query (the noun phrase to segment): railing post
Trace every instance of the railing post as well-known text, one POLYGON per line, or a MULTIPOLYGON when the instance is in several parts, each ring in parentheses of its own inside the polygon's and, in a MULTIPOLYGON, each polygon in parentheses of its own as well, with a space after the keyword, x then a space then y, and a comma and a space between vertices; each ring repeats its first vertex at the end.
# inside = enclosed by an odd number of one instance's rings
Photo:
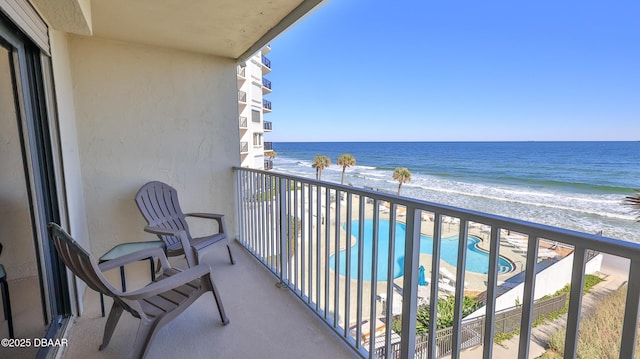
POLYGON ((369 331, 370 335, 369 352, 371 358, 375 352, 376 333, 375 332, 375 324, 377 320, 376 309, 377 285, 378 253, 379 231, 379 201, 375 198, 373 205, 373 222, 372 245, 372 257, 371 280, 370 307, 370 318, 369 322, 370 326, 369 331))
POLYGON ((520 336, 518 356, 521 359, 527 359, 529 354, 530 342, 530 337, 532 321, 533 301, 535 290, 536 268, 538 248, 538 238, 532 238, 530 234, 528 242, 526 262, 525 283, 523 297, 522 313, 520 331, 520 336))
POLYGON ((576 358, 579 330, 580 312, 582 300, 582 293, 584 282, 585 257, 586 253, 584 247, 575 247, 574 253, 571 283, 570 296, 567 319, 565 342, 565 357, 576 358))
POLYGON ((288 286, 285 279, 288 268, 289 251, 289 247, 288 243, 289 239, 289 230, 287 210, 288 181, 284 178, 280 178, 279 182, 278 201, 279 215, 280 251, 280 270, 279 277, 280 281, 275 285, 281 288, 285 288, 288 286))
MULTIPOLYGON (((389 229, 388 264, 388 270, 387 277, 389 280, 387 286, 385 315, 386 323, 391 323, 391 319, 393 315, 393 300, 394 290, 391 278, 393 278, 394 273, 395 255, 396 221, 395 223, 396 215, 396 205, 389 201, 389 229)), ((392 346, 391 342, 392 336, 391 330, 385 330, 385 348, 386 358, 391 358, 396 356, 396 345, 392 346)))
POLYGON ((640 259, 633 257, 630 265, 627 295, 625 306, 620 355, 619 358, 630 358, 634 356, 636 344, 637 328, 638 328, 637 321, 639 311, 640 289, 640 259))
POLYGON ((402 325, 401 354, 401 358, 413 358, 415 354, 416 324, 417 306, 418 269, 420 249, 421 215, 421 211, 413 207, 406 207, 406 221, 405 254, 403 290, 402 325))
POLYGON ((432 258, 431 290, 430 295, 430 306, 429 310, 430 316, 428 339, 428 354, 430 358, 434 358, 437 356, 436 335, 437 326, 436 322, 437 318, 438 285, 438 278, 440 265, 441 251, 441 233, 442 215, 435 212, 434 219, 432 258))
POLYGON ((454 302, 454 317, 452 343, 452 358, 456 359, 460 357, 460 350, 462 346, 462 310, 464 295, 464 285, 468 235, 468 221, 460 218, 459 225, 459 232, 458 253, 456 271, 456 290, 454 302))
POLYGON ((500 241, 499 239, 500 229, 493 226, 491 227, 490 242, 489 265, 488 277, 486 305, 485 315, 484 340, 483 354, 484 358, 491 358, 492 355, 495 322, 496 294, 498 266, 499 260, 500 241))

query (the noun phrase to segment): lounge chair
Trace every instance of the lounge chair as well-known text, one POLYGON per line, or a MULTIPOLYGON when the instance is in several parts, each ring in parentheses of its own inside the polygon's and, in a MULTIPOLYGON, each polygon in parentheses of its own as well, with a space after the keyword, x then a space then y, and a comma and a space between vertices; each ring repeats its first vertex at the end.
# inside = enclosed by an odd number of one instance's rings
POLYGON ((57 251, 65 265, 91 288, 105 295, 112 297, 114 302, 105 326, 103 341, 98 350, 106 348, 109 343, 120 316, 125 310, 140 320, 135 340, 128 357, 133 358, 145 357, 156 334, 161 328, 185 310, 202 295, 210 291, 215 299, 223 324, 230 323, 225 314, 221 298, 213 281, 210 266, 198 265, 183 271, 171 268, 163 250, 159 248, 147 249, 104 262, 98 265, 95 258, 88 253, 57 224, 49 223, 49 231, 57 251), (163 272, 155 281, 143 288, 125 293, 119 291, 108 282, 102 273, 104 272, 151 256, 158 258, 161 264, 163 272))
POLYGON ((138 208, 149 225, 143 230, 158 235, 165 243, 167 256, 174 256, 185 255, 189 267, 197 264, 202 253, 213 244, 223 241, 226 243, 231 265, 234 263, 225 226, 224 215, 208 213, 192 213, 184 214, 180 207, 176 190, 167 184, 156 181, 146 183, 140 189, 135 198, 138 208), (186 217, 202 218, 215 220, 218 225, 218 233, 198 238, 193 238, 190 233, 186 217))

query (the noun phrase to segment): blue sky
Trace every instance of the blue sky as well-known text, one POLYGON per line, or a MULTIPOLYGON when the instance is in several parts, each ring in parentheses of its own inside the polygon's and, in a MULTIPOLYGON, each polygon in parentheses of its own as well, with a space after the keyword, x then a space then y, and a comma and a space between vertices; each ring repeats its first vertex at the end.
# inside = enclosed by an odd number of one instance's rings
POLYGON ((640 140, 640 1, 537 0, 521 1, 425 1, 333 0, 304 19, 271 43, 272 72, 266 76, 273 83, 273 93, 265 97, 273 102, 273 112, 264 118, 274 123, 274 130, 265 139, 273 141, 475 141, 582 140, 640 140))

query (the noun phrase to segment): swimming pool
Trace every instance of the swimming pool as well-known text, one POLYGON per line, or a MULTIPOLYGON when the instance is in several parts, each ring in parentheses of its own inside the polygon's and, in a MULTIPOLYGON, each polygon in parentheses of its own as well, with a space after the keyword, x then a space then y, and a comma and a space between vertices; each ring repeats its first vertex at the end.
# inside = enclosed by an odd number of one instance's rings
MULTIPOLYGON (((389 220, 379 220, 377 280, 385 282, 388 270, 389 228, 389 220)), ((475 245, 481 240, 471 235, 468 239, 466 262, 466 270, 473 272, 484 274, 488 272, 489 253, 478 249, 475 245)), ((373 220, 367 218, 364 222, 363 257, 363 279, 371 282, 372 256, 373 220)), ((396 222, 396 237, 394 249, 394 278, 402 277, 404 268, 404 251, 406 224, 396 222)), ((457 266, 458 236, 443 238, 441 242, 441 259, 453 266, 457 266)), ((355 219, 352 223, 352 234, 356 239, 356 243, 351 247, 350 260, 350 275, 352 279, 357 279, 358 261, 358 248, 361 242, 358 236, 359 221, 355 219)), ((420 240, 420 252, 426 254, 432 254, 433 240, 431 236, 421 235, 420 240)), ((514 269, 514 265, 505 258, 499 256, 499 273, 509 273, 514 269)), ((339 253, 340 275, 346 275, 346 250, 342 250, 339 253)), ((336 254, 330 257, 330 265, 335 271, 336 254)))

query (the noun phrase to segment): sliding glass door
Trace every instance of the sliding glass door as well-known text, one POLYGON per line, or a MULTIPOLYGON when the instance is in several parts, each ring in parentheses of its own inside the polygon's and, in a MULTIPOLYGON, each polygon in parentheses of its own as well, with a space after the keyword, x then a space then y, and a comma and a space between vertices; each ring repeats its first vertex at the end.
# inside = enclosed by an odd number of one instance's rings
MULTIPOLYGON (((50 104, 47 104, 47 86, 50 63, 48 58, 4 16, 0 14, 0 241, 4 248, 0 261, 4 266, 7 273, 16 338, 53 338, 62 327, 71 313, 66 273, 47 234, 47 222, 54 221, 60 223, 60 209, 54 167, 54 154, 52 147, 50 104)), ((43 357, 49 348, 0 348, 0 357, 29 356, 43 357), (27 354, 28 349, 32 351, 33 356, 27 354)), ((8 338, 8 322, 0 322, 0 337, 8 338)))

